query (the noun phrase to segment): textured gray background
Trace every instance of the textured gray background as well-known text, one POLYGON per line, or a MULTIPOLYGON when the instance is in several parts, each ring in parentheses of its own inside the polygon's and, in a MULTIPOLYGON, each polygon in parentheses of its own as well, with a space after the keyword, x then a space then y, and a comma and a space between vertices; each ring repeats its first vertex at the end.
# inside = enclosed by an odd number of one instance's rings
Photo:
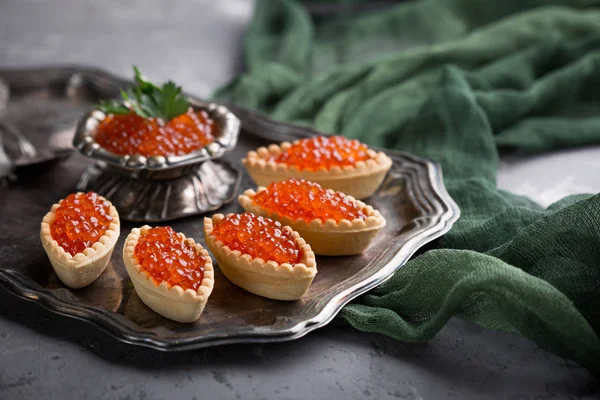
MULTIPOLYGON (((77 330, 66 327, 47 335, 23 326, 13 319, 0 318, 0 399, 66 399, 259 398, 311 399, 316 398, 485 399, 490 398, 527 399, 599 398, 598 382, 586 370, 541 349, 528 340, 508 334, 486 330, 455 318, 429 343, 416 345, 401 343, 379 335, 360 333, 343 326, 329 326, 294 342, 275 344, 229 346, 170 356, 149 352, 115 355, 108 348, 90 349, 82 345, 77 330)), ((187 87, 190 92, 203 96, 226 82, 240 70, 240 39, 252 14, 253 0, 206 1, 170 1, 60 0, 52 2, 27 0, 0 0, 0 67, 79 63, 101 67, 127 77, 133 62, 155 80, 171 78, 187 87)), ((600 147, 523 159, 516 157, 504 161, 498 180, 499 185, 548 204, 570 193, 597 192, 600 186, 600 147)))

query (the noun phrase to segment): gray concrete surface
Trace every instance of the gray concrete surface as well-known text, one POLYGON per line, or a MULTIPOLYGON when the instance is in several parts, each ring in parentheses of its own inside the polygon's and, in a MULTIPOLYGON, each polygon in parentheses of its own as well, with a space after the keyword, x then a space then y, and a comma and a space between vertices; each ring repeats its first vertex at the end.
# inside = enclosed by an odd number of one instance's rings
MULTIPOLYGON (((311 399, 315 398, 380 399, 531 399, 598 398, 600 391, 597 380, 586 370, 541 349, 528 340, 512 335, 483 329, 454 318, 431 342, 424 344, 405 344, 380 335, 360 333, 343 326, 328 326, 294 342, 274 344, 228 346, 175 355, 147 352, 116 355, 108 348, 92 349, 80 344, 85 340, 67 326, 49 336, 38 328, 29 328, 0 316, 0 399, 234 399, 311 399)), ((64 63, 83 63, 97 66, 127 76, 134 62, 155 79, 173 78, 199 95, 206 95, 239 71, 240 38, 251 16, 253 4, 251 0, 197 1, 139 0, 124 2, 113 0, 59 0, 52 2, 28 0, 0 0, 0 66, 33 66, 64 63)), ((516 157, 504 161, 498 181, 501 186, 548 204, 569 193, 600 191, 600 148, 593 148, 525 159, 516 157)))
POLYGON ((258 345, 234 345, 169 356, 157 353, 114 358, 107 354, 102 357, 66 340, 48 337, 6 320, 0 320, 0 398, 5 399, 217 399, 513 399, 596 398, 597 390, 592 379, 586 371, 539 348, 529 341, 510 335, 486 330, 455 319, 430 342, 425 344, 405 344, 379 335, 356 332, 347 327, 329 326, 293 342, 258 345))

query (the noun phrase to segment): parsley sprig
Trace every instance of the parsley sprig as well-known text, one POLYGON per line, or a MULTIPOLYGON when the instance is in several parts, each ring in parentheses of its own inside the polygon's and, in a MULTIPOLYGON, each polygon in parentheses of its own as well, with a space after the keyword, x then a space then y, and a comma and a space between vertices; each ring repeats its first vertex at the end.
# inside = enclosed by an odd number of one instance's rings
POLYGON ((130 88, 121 91, 122 100, 115 99, 101 101, 98 107, 102 112, 113 114, 125 114, 133 112, 144 118, 153 117, 160 118, 167 121, 177 116, 186 113, 189 107, 188 99, 182 93, 182 89, 171 81, 166 82, 160 88, 148 80, 143 76, 138 68, 134 66, 135 80, 136 85, 130 88))

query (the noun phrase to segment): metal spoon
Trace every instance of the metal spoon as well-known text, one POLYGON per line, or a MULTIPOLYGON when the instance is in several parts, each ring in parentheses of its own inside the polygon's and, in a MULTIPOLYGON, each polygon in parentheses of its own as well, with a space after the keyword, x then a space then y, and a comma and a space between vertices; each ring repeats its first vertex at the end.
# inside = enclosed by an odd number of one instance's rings
POLYGON ((12 163, 4 150, 3 145, 3 135, 0 131, 0 187, 6 186, 12 180, 14 180, 13 167, 12 163))
POLYGON ((0 129, 7 134, 13 136, 18 146, 20 154, 17 159, 35 158, 37 156, 38 152, 34 145, 12 124, 5 120, 0 119, 0 129))
POLYGON ((74 149, 44 150, 36 149, 30 141, 13 125, 5 120, 0 120, 0 131, 9 134, 14 138, 20 153, 17 157, 12 159, 12 163, 14 167, 24 167, 36 165, 62 158, 67 157, 73 153, 74 149))
POLYGON ((8 101, 10 93, 8 84, 2 79, 0 77, 0 116, 3 114, 6 109, 8 105, 8 101))
POLYGON ((0 141, 0 173, 0 177, 4 176, 8 173, 3 173, 4 169, 12 170, 12 167, 24 167, 37 165, 58 159, 66 158, 73 153, 73 149, 61 149, 52 151, 48 150, 39 150, 20 132, 18 128, 4 119, 1 119, 8 105, 8 100, 10 96, 10 92, 8 84, 0 78, 0 134, 3 132, 12 136, 17 144, 20 153, 15 159, 11 160, 4 150, 3 143, 0 141))
MULTIPOLYGON (((9 181, 14 179, 12 172, 12 163, 4 150, 3 135, 0 130, 0 187, 6 186, 9 182, 9 181)), ((7 107, 8 102, 9 92, 8 85, 0 78, 0 115, 2 115, 7 107)))

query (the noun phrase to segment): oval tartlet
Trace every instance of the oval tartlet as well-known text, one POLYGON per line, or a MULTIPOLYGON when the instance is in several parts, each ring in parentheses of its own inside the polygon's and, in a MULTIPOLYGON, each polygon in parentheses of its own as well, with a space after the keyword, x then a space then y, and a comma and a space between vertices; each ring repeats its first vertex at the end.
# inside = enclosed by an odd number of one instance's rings
MULTIPOLYGON (((64 250, 53 237, 51 231, 51 226, 56 218, 56 211, 61 205, 65 199, 61 200, 53 205, 51 209, 44 217, 41 224, 40 235, 42 245, 58 278, 67 286, 74 289, 82 288, 94 282, 105 270, 109 262, 120 233, 120 222, 118 213, 115 207, 102 196, 97 197, 102 201, 106 201, 109 205, 109 214, 113 219, 104 233, 93 245, 74 255, 64 250)), ((83 195, 84 193, 79 192, 74 195, 83 195)))
POLYGON ((299 234, 288 227, 281 227, 291 234, 302 252, 300 262, 293 265, 286 263, 279 264, 275 261, 266 261, 260 258, 254 258, 248 254, 243 254, 238 250, 232 250, 213 235, 214 226, 226 217, 222 214, 216 214, 211 218, 204 218, 204 229, 206 243, 216 259, 220 270, 232 283, 254 294, 276 300, 296 300, 301 298, 308 290, 317 272, 317 268, 315 256, 309 245, 301 238, 299 234))
POLYGON ((249 189, 238 197, 240 205, 248 212, 278 221, 283 225, 288 226, 299 234, 311 247, 314 253, 318 255, 334 256, 351 255, 363 253, 368 247, 379 231, 386 225, 386 221, 380 213, 372 207, 350 196, 344 196, 349 200, 357 203, 359 207, 363 209, 366 215, 366 219, 355 219, 351 220, 345 219, 338 221, 331 219, 324 221, 320 217, 308 222, 301 218, 293 219, 278 212, 263 207, 254 203, 253 199, 256 194, 267 189, 261 186, 256 191, 249 189))
POLYGON ((379 187, 392 165, 392 160, 384 153, 368 149, 367 154, 369 158, 363 161, 359 161, 352 165, 334 166, 328 169, 323 168, 318 170, 300 169, 296 166, 272 161, 271 158, 276 157, 300 141, 295 141, 294 143, 284 142, 279 145, 273 144, 266 147, 260 147, 254 151, 250 151, 242 161, 252 179, 259 186, 266 186, 271 183, 291 178, 302 179, 318 183, 326 188, 345 193, 359 199, 363 199, 372 195, 379 187))
POLYGON ((140 264, 135 254, 135 250, 139 240, 151 227, 146 225, 140 228, 134 228, 126 238, 123 250, 123 260, 127 271, 133 283, 135 289, 142 302, 159 314, 174 321, 188 323, 198 320, 204 309, 214 286, 214 271, 211 258, 205 249, 191 238, 187 238, 180 232, 182 241, 194 248, 195 252, 206 259, 202 282, 196 291, 189 289, 184 290, 180 285, 172 285, 166 281, 159 282, 148 273, 140 264))

